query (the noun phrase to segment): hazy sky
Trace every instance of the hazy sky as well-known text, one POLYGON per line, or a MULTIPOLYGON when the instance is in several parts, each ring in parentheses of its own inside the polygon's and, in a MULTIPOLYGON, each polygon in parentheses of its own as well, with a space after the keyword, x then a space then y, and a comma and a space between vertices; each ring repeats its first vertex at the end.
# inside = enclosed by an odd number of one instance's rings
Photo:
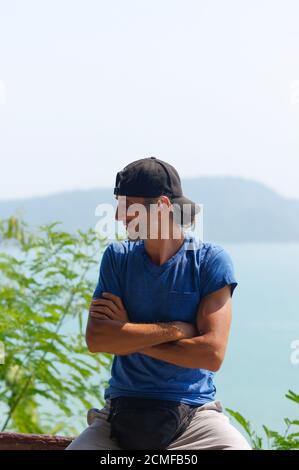
POLYGON ((288 197, 299 197, 299 2, 288 0, 77 0, 0 0, 0 199, 37 195, 71 189, 114 185, 116 172, 133 160, 153 155, 174 165, 182 176, 211 175, 236 175, 261 181, 288 197))

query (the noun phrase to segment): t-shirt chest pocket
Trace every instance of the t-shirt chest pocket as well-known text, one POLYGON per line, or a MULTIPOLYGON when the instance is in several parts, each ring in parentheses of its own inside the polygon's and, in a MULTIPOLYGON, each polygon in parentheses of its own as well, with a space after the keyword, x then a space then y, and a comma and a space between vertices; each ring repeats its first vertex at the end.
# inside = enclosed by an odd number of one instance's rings
POLYGON ((170 316, 173 321, 178 321, 195 322, 196 319, 197 309, 199 302, 200 296, 198 291, 181 291, 173 290, 168 293, 167 302, 170 316))

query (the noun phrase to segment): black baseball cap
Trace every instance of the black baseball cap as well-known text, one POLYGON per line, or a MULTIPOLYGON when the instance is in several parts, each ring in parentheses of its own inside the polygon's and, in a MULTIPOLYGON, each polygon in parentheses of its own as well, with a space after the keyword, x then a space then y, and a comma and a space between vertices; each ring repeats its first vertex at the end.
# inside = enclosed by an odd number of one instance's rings
POLYGON ((117 173, 114 190, 114 195, 119 195, 131 197, 157 197, 161 195, 169 196, 172 204, 178 204, 182 212, 191 215, 192 217, 200 211, 200 206, 190 199, 183 195, 180 177, 176 169, 170 164, 155 157, 146 157, 132 162, 117 173), (184 208, 184 204, 189 206, 184 208))

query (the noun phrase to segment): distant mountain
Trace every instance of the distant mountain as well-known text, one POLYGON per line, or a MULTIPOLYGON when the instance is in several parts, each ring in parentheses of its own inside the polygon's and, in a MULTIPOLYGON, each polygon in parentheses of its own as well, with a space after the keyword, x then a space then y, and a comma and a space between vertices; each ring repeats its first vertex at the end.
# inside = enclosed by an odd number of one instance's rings
MULTIPOLYGON (((182 179, 183 192, 189 198, 204 205, 204 240, 216 242, 272 242, 277 241, 284 242, 299 241, 299 201, 285 198, 262 184, 247 179, 232 177, 200 177, 191 179, 182 179)), ((4 201, 0 201, 0 219, 15 215, 20 215, 32 226, 37 226, 44 223, 56 221, 64 222, 59 227, 71 231, 94 227, 99 218, 94 215, 96 206, 101 203, 112 203, 116 208, 116 204, 112 189, 75 190, 42 197, 4 201)))

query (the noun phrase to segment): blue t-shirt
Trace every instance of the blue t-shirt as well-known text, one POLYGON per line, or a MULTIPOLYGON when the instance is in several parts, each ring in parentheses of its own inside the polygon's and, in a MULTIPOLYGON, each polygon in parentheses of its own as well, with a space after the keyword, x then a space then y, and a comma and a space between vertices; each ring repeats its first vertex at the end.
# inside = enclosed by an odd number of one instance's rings
MULTIPOLYGON (((183 244, 175 254, 160 266, 152 262, 144 247, 144 240, 133 241, 127 240, 110 243, 104 251, 101 261, 99 279, 93 298, 100 298, 102 293, 106 291, 121 297, 129 316, 129 320, 135 323, 147 323, 180 321, 196 323, 197 308, 203 297, 227 285, 231 285, 231 295, 237 285, 232 261, 226 250, 219 245, 195 240, 194 235, 185 233, 183 244)), ((169 400, 191 404, 200 405, 215 399, 216 388, 213 381, 214 372, 204 369, 183 367, 139 353, 125 355, 114 355, 109 385, 105 390, 104 399, 120 396, 137 396, 169 400)))

